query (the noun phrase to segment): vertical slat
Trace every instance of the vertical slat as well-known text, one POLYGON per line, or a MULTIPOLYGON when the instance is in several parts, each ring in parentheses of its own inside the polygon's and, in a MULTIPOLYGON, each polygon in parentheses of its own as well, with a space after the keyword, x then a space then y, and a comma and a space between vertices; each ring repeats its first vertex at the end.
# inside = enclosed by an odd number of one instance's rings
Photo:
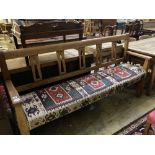
POLYGON ((127 56, 126 52, 128 51, 129 39, 129 35, 127 35, 126 39, 123 41, 125 41, 124 46, 124 57, 126 60, 126 54, 127 56))
POLYGON ((62 50, 60 50, 55 53, 57 53, 57 57, 59 70, 59 74, 61 75, 66 73, 66 66, 65 62, 64 51, 62 50))
POLYGON ((101 54, 102 50, 102 44, 96 44, 96 65, 100 65, 102 62, 102 52, 101 54))
POLYGON ((80 69, 84 69, 86 67, 85 56, 85 48, 83 47, 84 48, 80 48, 78 49, 79 55, 79 67, 80 69))
MULTIPOLYGON (((98 66, 100 66, 102 63, 102 52, 101 54, 102 50, 102 44, 96 44, 96 62, 95 62, 97 67, 98 66)), ((99 67, 98 67, 95 71, 95 72, 99 70, 99 67)))
POLYGON ((111 52, 111 58, 112 60, 116 60, 116 49, 117 45, 116 47, 116 42, 112 42, 112 52, 111 50, 112 54, 111 52))
POLYGON ((41 71, 40 64, 39 60, 38 55, 34 55, 29 57, 30 65, 31 67, 34 80, 35 81, 42 80, 42 75, 41 71))

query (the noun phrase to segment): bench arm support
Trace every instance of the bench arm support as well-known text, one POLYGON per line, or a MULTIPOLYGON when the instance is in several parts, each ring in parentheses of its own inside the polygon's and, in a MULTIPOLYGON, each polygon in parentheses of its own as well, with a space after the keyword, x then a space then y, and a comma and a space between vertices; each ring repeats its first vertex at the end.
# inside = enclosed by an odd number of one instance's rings
POLYGON ((22 100, 21 100, 19 95, 11 80, 6 80, 5 82, 6 88, 12 104, 15 110, 16 119, 17 121, 20 132, 20 133, 25 135, 26 134, 30 134, 30 130, 28 124, 28 122, 26 118, 25 114, 22 107, 22 100))
POLYGON ((144 70, 147 72, 150 60, 152 59, 152 57, 141 54, 129 51, 127 51, 126 54, 140 58, 141 58, 145 60, 143 66, 144 70))

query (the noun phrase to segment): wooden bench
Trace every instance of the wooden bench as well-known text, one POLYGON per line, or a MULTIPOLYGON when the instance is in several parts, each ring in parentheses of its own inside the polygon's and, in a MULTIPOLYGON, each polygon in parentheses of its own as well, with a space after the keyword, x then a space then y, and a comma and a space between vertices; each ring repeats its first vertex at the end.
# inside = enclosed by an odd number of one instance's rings
POLYGON ((5 86, 12 106, 14 110, 16 118, 17 123, 21 134, 30 134, 30 131, 53 120, 79 109, 113 93, 123 88, 136 83, 137 89, 137 93, 141 94, 143 90, 143 83, 144 79, 148 66, 149 61, 151 57, 138 54, 128 51, 128 45, 129 37, 128 33, 123 35, 104 37, 80 41, 65 43, 58 44, 32 48, 20 49, 13 51, 4 52, 0 52, 0 63, 5 86), (30 65, 32 72, 33 78, 33 82, 22 85, 15 87, 11 79, 9 71, 6 62, 6 60, 29 56, 30 65), (57 56, 57 60, 59 75, 57 76, 45 78, 42 76, 42 72, 40 63, 38 57, 41 54, 52 52, 56 52, 57 56), (64 52, 68 49, 74 49, 78 51, 79 70, 67 72, 66 64, 64 56, 64 52), (86 67, 85 57, 85 51, 86 47, 91 46, 96 44, 96 50, 94 54, 95 58, 95 63, 90 67, 86 67), (106 43, 111 41, 112 47, 111 54, 111 58, 106 62, 102 63, 102 44, 106 43), (139 65, 134 65, 130 63, 126 63, 129 58, 129 56, 138 57, 145 60, 144 61, 143 67, 139 65), (124 40, 124 56, 121 58, 117 56, 116 52, 117 46, 117 41, 124 40))

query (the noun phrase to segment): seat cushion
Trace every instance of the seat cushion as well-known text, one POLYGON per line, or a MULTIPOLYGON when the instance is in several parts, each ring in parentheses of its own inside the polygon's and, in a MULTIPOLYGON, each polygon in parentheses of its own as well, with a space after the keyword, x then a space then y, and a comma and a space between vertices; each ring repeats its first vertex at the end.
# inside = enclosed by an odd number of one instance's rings
POLYGON ((33 129, 37 127, 53 120, 60 117, 79 109, 100 99, 113 93, 114 93, 120 89, 129 85, 135 83, 144 77, 145 73, 141 66, 132 65, 128 63, 124 64, 121 64, 117 66, 112 65, 106 68, 100 68, 98 72, 93 72, 87 75, 82 76, 71 80, 67 80, 56 85, 52 85, 45 88, 37 90, 21 96, 21 98, 23 101, 23 108, 29 124, 30 129, 33 129))

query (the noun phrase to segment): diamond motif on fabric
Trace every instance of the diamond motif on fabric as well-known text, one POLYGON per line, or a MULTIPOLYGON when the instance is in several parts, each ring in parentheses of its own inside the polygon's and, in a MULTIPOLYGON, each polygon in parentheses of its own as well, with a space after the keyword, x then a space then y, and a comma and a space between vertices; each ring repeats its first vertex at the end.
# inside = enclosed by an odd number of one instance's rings
POLYGON ((51 98, 54 102, 56 104, 62 104, 67 102, 72 101, 72 97, 67 93, 63 87, 60 86, 62 85, 58 85, 54 87, 52 87, 45 89, 51 98), (53 91, 53 88, 57 88, 55 89, 53 91))
POLYGON ((89 85, 95 90, 99 89, 105 86, 105 85, 102 81, 98 80, 95 76, 90 75, 90 76, 85 78, 84 81, 89 85))
POLYGON ((91 81, 91 84, 95 86, 98 85, 98 81, 91 81))
POLYGON ((63 94, 58 93, 56 96, 56 97, 61 98, 63 98, 63 94))
POLYGON ((114 73, 118 76, 123 79, 126 78, 130 77, 132 75, 130 73, 122 69, 118 66, 114 68, 114 73))

